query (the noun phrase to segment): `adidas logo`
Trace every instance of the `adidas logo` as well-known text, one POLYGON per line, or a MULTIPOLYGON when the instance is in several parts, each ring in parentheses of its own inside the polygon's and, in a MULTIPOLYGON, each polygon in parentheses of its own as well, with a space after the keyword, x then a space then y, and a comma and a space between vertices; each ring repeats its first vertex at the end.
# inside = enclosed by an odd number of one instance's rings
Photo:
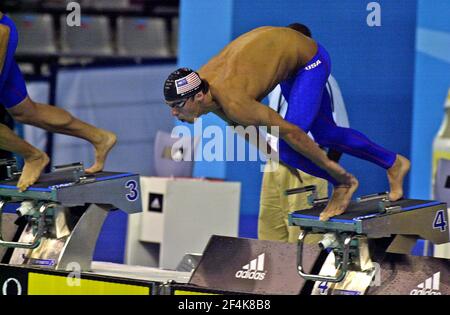
POLYGON ((440 282, 440 272, 437 272, 431 277, 425 280, 426 281, 421 283, 416 287, 419 289, 413 289, 410 293, 410 295, 441 295, 441 292, 439 292, 440 282))
POLYGON ((158 198, 156 198, 152 201, 151 206, 151 208, 156 209, 160 209, 161 207, 160 203, 158 198))
POLYGON ((321 64, 322 62, 319 60, 317 60, 317 61, 306 67, 305 66, 305 70, 311 70, 315 68, 321 64))
POLYGON ((264 253, 260 255, 255 259, 251 260, 249 264, 244 265, 241 270, 237 271, 235 275, 236 278, 255 280, 264 280, 266 273, 264 270, 264 259, 265 255, 264 253))

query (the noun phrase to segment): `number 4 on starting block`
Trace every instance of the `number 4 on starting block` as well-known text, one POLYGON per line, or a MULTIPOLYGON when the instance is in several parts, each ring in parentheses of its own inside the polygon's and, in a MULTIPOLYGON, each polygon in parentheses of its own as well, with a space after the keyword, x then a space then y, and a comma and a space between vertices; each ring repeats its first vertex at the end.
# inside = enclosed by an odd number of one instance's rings
POLYGON ((436 215, 433 224, 433 229, 440 229, 441 233, 442 232, 446 231, 447 222, 445 220, 445 215, 444 210, 440 210, 436 212, 436 215))

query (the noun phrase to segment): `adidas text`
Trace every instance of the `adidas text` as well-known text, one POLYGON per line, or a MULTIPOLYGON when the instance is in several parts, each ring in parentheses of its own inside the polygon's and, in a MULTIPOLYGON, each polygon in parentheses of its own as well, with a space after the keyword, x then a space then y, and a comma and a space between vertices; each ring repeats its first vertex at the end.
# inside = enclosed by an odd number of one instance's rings
POLYGON ((264 280, 266 273, 262 272, 252 271, 245 271, 239 270, 241 271, 236 272, 235 277, 237 278, 255 280, 264 280))
POLYGON ((242 267, 242 270, 237 271, 235 275, 236 278, 255 280, 264 280, 266 273, 265 268, 264 270, 265 253, 261 254, 256 258, 252 260, 247 264, 242 267))
POLYGON ((437 292, 432 290, 422 289, 413 289, 410 293, 410 295, 441 295, 441 292, 437 292))
POLYGON ((441 292, 439 292, 440 282, 440 272, 437 272, 431 277, 427 279, 423 282, 418 285, 416 289, 411 290, 410 295, 441 295, 441 292))

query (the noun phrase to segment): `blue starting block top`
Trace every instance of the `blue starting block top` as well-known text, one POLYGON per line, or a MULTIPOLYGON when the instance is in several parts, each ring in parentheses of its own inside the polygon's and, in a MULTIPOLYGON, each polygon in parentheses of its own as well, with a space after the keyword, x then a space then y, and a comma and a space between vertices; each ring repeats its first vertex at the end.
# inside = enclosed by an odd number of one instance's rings
POLYGON ((319 216, 327 204, 322 203, 309 209, 294 212, 289 214, 289 224, 317 232, 352 232, 356 234, 362 234, 373 238, 386 237, 397 234, 422 236, 424 239, 435 240, 436 244, 445 243, 449 241, 447 204, 438 201, 407 199, 403 199, 396 202, 389 203, 389 207, 385 209, 381 203, 380 199, 365 201, 351 202, 346 212, 327 221, 320 221, 319 216))
MULTIPOLYGON (((51 173, 43 174, 37 182, 32 186, 27 189, 27 191, 44 192, 51 192, 57 189, 71 186, 77 184, 69 178, 67 173, 63 172, 59 172, 57 173, 51 173)), ((135 176, 135 174, 129 173, 102 172, 101 172, 92 175, 92 182, 97 182, 114 179, 127 177, 131 176, 135 176)), ((4 189, 17 190, 17 180, 8 180, 4 181, 0 181, 0 189, 4 189)))
POLYGON ((129 213, 141 212, 139 175, 130 173, 106 172, 101 172, 75 178, 72 171, 62 171, 42 174, 38 181, 24 192, 19 192, 16 186, 18 180, 8 180, 0 181, 0 199, 13 199, 16 201, 33 200, 42 201, 51 201, 59 203, 64 206, 82 206, 90 203, 103 204, 110 204, 129 213))

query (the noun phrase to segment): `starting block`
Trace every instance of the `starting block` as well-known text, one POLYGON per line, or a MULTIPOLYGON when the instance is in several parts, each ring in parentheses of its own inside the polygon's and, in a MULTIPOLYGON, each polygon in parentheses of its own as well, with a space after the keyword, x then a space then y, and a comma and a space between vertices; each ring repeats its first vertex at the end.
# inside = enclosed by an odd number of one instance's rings
POLYGON ((447 204, 442 202, 425 200, 403 199, 396 202, 390 202, 387 197, 387 193, 382 193, 360 197, 356 201, 352 201, 344 214, 332 218, 328 221, 320 221, 319 216, 326 206, 328 199, 314 200, 314 188, 307 187, 299 191, 286 191, 287 194, 309 191, 313 195, 309 200, 312 208, 294 212, 289 214, 289 225, 300 227, 302 231, 298 239, 297 256, 297 265, 298 273, 302 278, 316 282, 313 294, 324 294, 323 286, 326 284, 328 294, 335 292, 358 292, 358 294, 365 294, 379 271, 380 262, 379 258, 387 253, 410 254, 418 239, 428 240, 434 244, 442 244, 450 242, 450 236, 448 228, 448 217, 447 204), (303 249, 306 237, 311 233, 323 234, 323 238, 318 244, 321 249, 329 252, 327 259, 323 264, 319 274, 306 273, 303 264, 303 249))
POLYGON ((94 174, 85 174, 83 164, 77 163, 53 168, 51 173, 43 174, 38 181, 24 192, 19 192, 16 186, 20 173, 12 160, 1 160, 0 164, 2 171, 0 181, 0 223, 2 220, 4 207, 9 203, 20 203, 20 207, 16 210, 25 227, 21 230, 16 231, 16 240, 5 240, 0 228, 0 247, 10 249, 3 255, 2 262, 11 265, 42 267, 57 270, 70 270, 74 268, 81 271, 90 270, 93 254, 99 233, 109 211, 120 209, 130 214, 142 211, 140 195, 139 176, 131 173, 101 172, 94 174))

